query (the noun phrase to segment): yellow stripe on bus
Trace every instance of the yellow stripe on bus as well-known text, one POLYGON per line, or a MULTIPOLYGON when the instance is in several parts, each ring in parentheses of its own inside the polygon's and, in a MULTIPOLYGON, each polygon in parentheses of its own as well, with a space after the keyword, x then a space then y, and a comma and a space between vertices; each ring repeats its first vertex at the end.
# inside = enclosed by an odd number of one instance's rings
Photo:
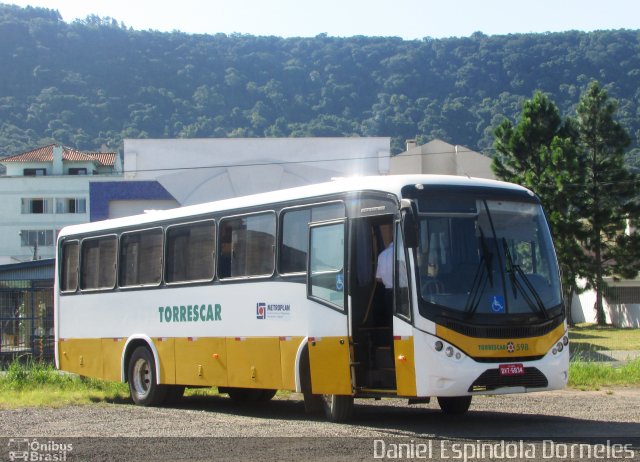
POLYGON ((562 337, 565 332, 564 324, 561 324, 550 332, 542 336, 526 338, 499 339, 493 338, 480 338, 470 337, 438 325, 436 327, 436 336, 450 343, 465 352, 468 356, 478 358, 508 358, 509 356, 518 357, 540 356, 546 354, 558 340, 562 337))

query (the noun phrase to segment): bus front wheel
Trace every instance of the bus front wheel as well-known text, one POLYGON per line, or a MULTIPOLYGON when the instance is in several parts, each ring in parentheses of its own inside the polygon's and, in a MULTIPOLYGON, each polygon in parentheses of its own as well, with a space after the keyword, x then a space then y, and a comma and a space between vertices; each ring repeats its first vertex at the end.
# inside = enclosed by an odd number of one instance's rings
POLYGON ((438 397, 437 400, 442 412, 446 414, 457 415, 464 414, 469 409, 472 398, 471 396, 460 396, 456 397, 438 397))
POLYGON ((347 395, 322 395, 322 402, 326 417, 332 422, 344 422, 349 420, 353 414, 353 405, 354 401, 353 396, 347 395))
POLYGON ((157 384, 157 372, 153 355, 147 347, 139 346, 133 352, 130 358, 127 377, 131 396, 135 404, 146 406, 155 406, 164 402, 167 395, 167 390, 166 386, 157 384))

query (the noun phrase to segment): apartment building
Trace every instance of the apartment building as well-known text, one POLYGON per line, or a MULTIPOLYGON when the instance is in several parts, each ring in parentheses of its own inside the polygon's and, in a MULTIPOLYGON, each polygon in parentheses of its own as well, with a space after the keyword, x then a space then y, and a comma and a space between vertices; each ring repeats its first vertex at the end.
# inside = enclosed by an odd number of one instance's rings
POLYGON ((90 182, 112 181, 122 177, 122 166, 119 156, 113 152, 83 152, 59 145, 51 144, 26 152, 0 159, 0 164, 6 168, 6 174, 0 177, 0 258, 0 264, 4 264, 53 257, 58 230, 67 225, 89 222, 90 213, 90 182))

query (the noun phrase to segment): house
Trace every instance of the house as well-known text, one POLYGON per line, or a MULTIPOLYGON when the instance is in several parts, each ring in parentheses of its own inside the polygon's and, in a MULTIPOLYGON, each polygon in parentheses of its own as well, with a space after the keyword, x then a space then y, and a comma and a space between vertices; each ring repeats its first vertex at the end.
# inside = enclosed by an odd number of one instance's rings
POLYGON ((53 257, 55 241, 59 230, 66 225, 88 222, 90 206, 89 183, 122 178, 122 168, 119 156, 113 152, 83 152, 56 144, 52 144, 0 159, 0 164, 6 168, 6 174, 0 177, 0 214, 3 218, 0 224, 0 263, 11 263, 53 257))

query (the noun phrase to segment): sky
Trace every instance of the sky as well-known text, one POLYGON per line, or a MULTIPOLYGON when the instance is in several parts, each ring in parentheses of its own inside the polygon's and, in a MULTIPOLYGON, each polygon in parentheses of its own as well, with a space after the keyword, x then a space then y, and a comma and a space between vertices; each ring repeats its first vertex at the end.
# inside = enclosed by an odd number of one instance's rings
POLYGON ((66 23, 93 14, 113 18, 129 27, 140 30, 177 31, 200 34, 233 33, 287 37, 311 37, 324 33, 330 36, 347 37, 356 35, 401 37, 408 40, 428 37, 435 38, 468 36, 477 31, 490 35, 535 32, 554 32, 571 30, 640 29, 640 0, 375 0, 96 0, 0 0, 5 3, 45 7, 58 10, 66 23))

